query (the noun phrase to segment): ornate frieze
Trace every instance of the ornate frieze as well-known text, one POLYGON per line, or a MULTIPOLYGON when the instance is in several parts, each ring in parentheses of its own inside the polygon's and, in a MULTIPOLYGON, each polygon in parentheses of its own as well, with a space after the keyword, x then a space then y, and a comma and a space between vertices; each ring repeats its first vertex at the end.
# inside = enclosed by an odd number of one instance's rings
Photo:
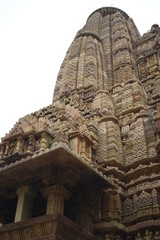
MULTIPOLYGON (((52 105, 43 108, 20 119, 3 139, 0 145, 0 176, 5 177, 1 181, 2 190, 0 196, 5 203, 5 198, 11 198, 9 186, 6 191, 4 186, 9 185, 11 178, 6 170, 15 168, 13 179, 14 192, 17 188, 16 184, 23 189, 26 184, 31 185, 33 180, 45 196, 40 196, 43 204, 47 198, 47 207, 40 210, 48 215, 66 214, 65 225, 49 220, 44 223, 42 219, 32 225, 22 226, 14 225, 13 229, 5 230, 5 225, 0 228, 0 236, 3 240, 36 239, 48 238, 52 234, 53 239, 79 239, 84 240, 97 238, 91 234, 92 230, 99 240, 122 239, 154 239, 159 240, 160 212, 160 167, 159 163, 160 149, 160 27, 155 23, 149 31, 141 37, 132 19, 120 9, 110 7, 98 9, 90 15, 85 25, 77 34, 66 54, 58 75, 54 93, 52 105), (20 172, 24 173, 23 166, 27 166, 26 170, 36 174, 30 179, 23 177, 21 182, 20 172), (89 232, 89 236, 85 234, 77 235, 77 225, 89 232), (75 222, 74 229, 67 228, 75 222)), ((5 212, 0 205, 0 219, 5 219, 5 212)), ((22 210, 26 201, 22 201, 20 205, 22 210)), ((7 199, 8 206, 12 199, 7 199)), ((26 196, 24 191, 21 197, 26 196)))

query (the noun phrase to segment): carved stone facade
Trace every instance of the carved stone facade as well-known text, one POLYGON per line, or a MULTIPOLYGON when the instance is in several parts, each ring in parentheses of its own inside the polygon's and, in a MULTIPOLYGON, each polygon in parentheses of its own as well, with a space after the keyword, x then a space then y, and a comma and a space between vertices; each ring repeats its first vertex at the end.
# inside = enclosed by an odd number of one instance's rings
POLYGON ((55 88, 52 104, 20 119, 3 139, 0 145, 0 240, 34 240, 42 239, 69 240, 73 239, 84 240, 111 240, 120 239, 142 240, 160 239, 160 27, 155 23, 150 30, 141 37, 133 21, 126 13, 119 9, 110 7, 106 7, 97 10, 90 15, 84 27, 79 31, 67 52, 59 72, 55 88))

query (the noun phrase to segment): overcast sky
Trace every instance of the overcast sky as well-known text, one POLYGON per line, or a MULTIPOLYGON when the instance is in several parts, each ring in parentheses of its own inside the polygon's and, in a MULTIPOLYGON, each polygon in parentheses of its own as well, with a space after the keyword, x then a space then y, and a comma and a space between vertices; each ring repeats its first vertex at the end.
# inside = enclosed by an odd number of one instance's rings
POLYGON ((71 0, 18 0, 0 0, 0 89, 0 138, 5 136, 13 126, 19 118, 31 113, 50 104, 51 104, 55 83, 60 66, 67 50, 76 34, 77 31, 83 27, 89 15, 98 8, 106 6, 111 6, 119 8, 126 12, 135 22, 141 34, 149 30, 152 24, 156 23, 160 25, 160 0, 97 0, 83 0, 79 1, 71 0))

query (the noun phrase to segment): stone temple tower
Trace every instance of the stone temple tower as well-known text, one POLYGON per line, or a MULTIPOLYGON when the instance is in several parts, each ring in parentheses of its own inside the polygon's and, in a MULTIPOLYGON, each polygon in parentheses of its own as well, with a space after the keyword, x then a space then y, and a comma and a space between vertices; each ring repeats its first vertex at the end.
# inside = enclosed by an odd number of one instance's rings
POLYGON ((119 9, 110 7, 104 7, 93 12, 89 17, 85 25, 76 35, 66 54, 57 78, 52 104, 20 119, 6 136, 1 139, 0 148, 0 240, 38 240, 42 239, 67 240, 98 240, 129 239, 134 240, 149 239, 160 240, 160 27, 155 23, 150 30, 141 37, 133 21, 126 13, 119 9))

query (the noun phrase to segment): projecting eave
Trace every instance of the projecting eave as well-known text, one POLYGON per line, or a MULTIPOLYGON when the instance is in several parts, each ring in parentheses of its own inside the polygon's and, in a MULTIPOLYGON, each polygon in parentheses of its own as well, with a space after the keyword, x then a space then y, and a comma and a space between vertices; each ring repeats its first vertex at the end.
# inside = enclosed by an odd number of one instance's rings
POLYGON ((98 185, 102 188, 106 188, 107 186, 111 188, 115 188, 114 184, 111 182, 91 164, 74 152, 69 149, 66 145, 62 143, 58 143, 57 145, 51 148, 40 152, 26 158, 23 158, 3 167, 0 166, 0 187, 14 187, 18 184, 24 182, 41 180, 44 170, 44 168, 49 167, 55 168, 60 168, 64 166, 72 166, 79 171, 80 174, 79 183, 84 186, 92 184, 98 185))

